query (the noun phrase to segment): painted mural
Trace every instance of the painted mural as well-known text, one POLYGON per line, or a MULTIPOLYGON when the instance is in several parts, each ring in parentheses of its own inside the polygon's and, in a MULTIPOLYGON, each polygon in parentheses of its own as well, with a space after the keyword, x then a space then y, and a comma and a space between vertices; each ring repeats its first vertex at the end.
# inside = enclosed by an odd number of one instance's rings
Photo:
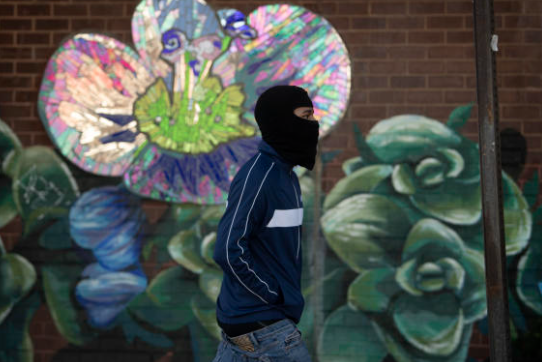
MULTIPOLYGON (((211 256, 229 182, 242 163, 252 156, 258 141, 252 110, 259 93, 276 84, 293 84, 306 88, 314 101, 324 137, 345 113, 350 90, 350 65, 344 43, 326 20, 296 5, 264 5, 247 16, 231 8, 215 12, 202 1, 174 0, 142 0, 132 20, 134 49, 106 35, 78 34, 64 42, 47 65, 40 93, 39 108, 42 121, 57 149, 36 146, 25 149, 7 125, 0 120, 0 228, 19 216, 23 222, 23 235, 11 251, 0 247, 0 361, 34 361, 30 324, 39 309, 45 307, 66 344, 52 357, 52 361, 70 361, 91 350, 105 361, 134 356, 156 361, 212 361, 220 337, 214 308, 223 275, 211 256), (158 222, 150 222, 142 208, 149 198, 168 205, 158 222)), ((299 326, 313 356, 321 362, 467 361, 472 330, 487 331, 478 145, 461 135, 460 129, 471 115, 472 105, 455 108, 446 123, 419 115, 399 115, 379 122, 364 136, 355 128, 359 156, 343 162, 344 176, 321 201, 314 198, 318 176, 298 169, 305 204, 303 293, 307 304, 299 326), (314 225, 320 228, 328 246, 323 277, 310 279, 309 258, 314 225), (319 292, 324 297, 318 311, 312 301, 319 292), (326 318, 322 327, 313 325, 318 312, 326 318), (321 220, 312 219, 314 207, 323 209, 321 220)), ((537 205, 539 185, 537 173, 521 189, 512 177, 503 172, 503 186, 512 334, 515 349, 538 351, 542 319, 542 207, 537 205)), ((324 167, 337 153, 323 153, 320 160, 324 167)))

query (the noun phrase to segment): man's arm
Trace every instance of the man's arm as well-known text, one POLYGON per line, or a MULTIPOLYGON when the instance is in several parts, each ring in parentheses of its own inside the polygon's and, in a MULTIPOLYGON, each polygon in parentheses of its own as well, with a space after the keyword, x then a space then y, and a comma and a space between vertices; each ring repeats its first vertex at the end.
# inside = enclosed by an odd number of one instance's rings
POLYGON ((231 185, 226 212, 220 222, 213 259, 221 266, 223 271, 237 281, 249 292, 267 304, 275 304, 279 299, 280 293, 277 281, 265 268, 265 266, 256 264, 250 252, 249 243, 250 236, 257 232, 262 226, 266 216, 267 207, 264 187, 267 177, 274 167, 274 163, 262 174, 256 174, 253 170, 259 159, 257 158, 252 165, 245 179, 235 180, 231 185))

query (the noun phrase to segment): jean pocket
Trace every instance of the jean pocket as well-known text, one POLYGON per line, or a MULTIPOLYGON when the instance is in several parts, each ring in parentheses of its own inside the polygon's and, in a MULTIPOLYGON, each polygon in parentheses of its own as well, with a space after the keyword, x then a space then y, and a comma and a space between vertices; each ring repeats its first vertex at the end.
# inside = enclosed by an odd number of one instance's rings
POLYGON ((300 344, 302 339, 302 335, 300 331, 296 328, 294 331, 286 336, 284 342, 284 346, 285 350, 290 350, 290 349, 295 347, 300 344))

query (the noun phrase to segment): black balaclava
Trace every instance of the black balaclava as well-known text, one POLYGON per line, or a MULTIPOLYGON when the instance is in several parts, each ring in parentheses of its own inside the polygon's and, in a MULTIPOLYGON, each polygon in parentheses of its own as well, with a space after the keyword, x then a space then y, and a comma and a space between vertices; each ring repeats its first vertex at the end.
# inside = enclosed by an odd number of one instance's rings
POLYGON ((283 85, 273 87, 265 91, 259 98, 256 104, 254 113, 264 141, 270 145, 279 155, 292 165, 299 165, 310 170, 314 167, 316 158, 319 133, 319 123, 296 116, 294 110, 300 107, 313 107, 312 101, 304 89, 294 86, 283 85))

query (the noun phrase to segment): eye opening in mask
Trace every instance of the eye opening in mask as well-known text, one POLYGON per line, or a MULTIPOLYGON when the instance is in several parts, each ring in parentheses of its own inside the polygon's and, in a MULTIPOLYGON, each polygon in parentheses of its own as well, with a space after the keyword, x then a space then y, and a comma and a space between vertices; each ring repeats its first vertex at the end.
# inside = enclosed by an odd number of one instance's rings
POLYGON ((318 121, 317 120, 314 116, 314 109, 311 107, 297 107, 299 108, 294 109, 293 113, 298 117, 308 120, 314 121, 318 121))

